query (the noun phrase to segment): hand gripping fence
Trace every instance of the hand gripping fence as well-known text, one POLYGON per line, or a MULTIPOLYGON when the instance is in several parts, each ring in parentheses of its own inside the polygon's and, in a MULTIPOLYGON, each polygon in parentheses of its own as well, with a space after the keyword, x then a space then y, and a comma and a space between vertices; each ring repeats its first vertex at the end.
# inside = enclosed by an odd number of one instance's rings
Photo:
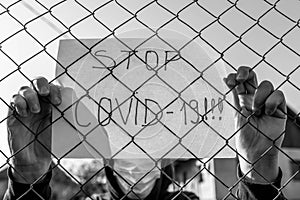
MULTIPOLYGON (((86 89, 68 71, 73 65, 63 66, 58 60, 56 54, 51 52, 52 45, 62 39, 74 39, 88 52, 77 60, 91 53, 93 47, 110 38, 114 39, 132 51, 128 56, 136 56, 138 60, 151 68, 135 51, 128 46, 118 32, 131 26, 133 22, 148 33, 139 46, 156 37, 175 51, 179 52, 192 42, 199 40, 216 55, 212 65, 219 62, 223 62, 228 71, 236 72, 240 64, 246 64, 257 72, 258 77, 262 74, 277 80, 276 88, 287 92, 288 111, 286 114, 288 119, 283 146, 280 148, 274 145, 279 152, 280 158, 280 166, 284 174, 281 187, 276 189, 292 199, 297 195, 297 188, 300 184, 299 166, 300 154, 300 142, 298 145, 300 126, 297 96, 300 94, 299 81, 296 77, 300 75, 300 45, 299 41, 300 31, 299 1, 269 0, 254 1, 238 0, 205 1, 195 0, 176 1, 166 0, 153 0, 136 1, 130 3, 120 0, 101 1, 92 3, 87 1, 73 0, 55 1, 47 2, 43 0, 20 1, 0 1, 0 40, 0 81, 1 91, 0 102, 1 106, 0 125, 4 126, 8 118, 6 110, 11 108, 9 96, 2 92, 2 88, 8 87, 6 80, 17 75, 25 79, 27 83, 32 83, 32 78, 28 71, 28 66, 37 59, 48 58, 45 60, 61 66, 64 72, 48 82, 55 82, 61 75, 66 75, 86 92, 88 98, 93 99, 90 94, 93 87, 86 89), (167 29, 175 23, 189 33, 188 40, 179 48, 175 48, 172 43, 159 34, 161 29, 167 29), (32 53, 21 59, 16 56, 18 52, 9 49, 16 37, 31 41, 25 49, 32 53), (82 40, 91 32, 95 39, 97 28, 101 29, 101 38, 92 47, 85 44, 82 40), (34 25, 49 29, 50 39, 46 40, 35 33, 30 27, 34 25), (92 23, 94 30, 86 30, 85 35, 81 35, 75 30, 80 29, 82 23, 92 23), (161 21, 157 22, 155 15, 161 13, 161 21), (12 67, 6 68, 5 63, 10 63, 12 67), (244 62, 238 59, 239 56, 246 60, 244 62), (148 18, 143 15, 148 12, 148 18), (275 55, 282 55, 278 59, 275 55), (16 28, 11 28, 13 23, 16 28)), ((239 199, 236 194, 236 190, 241 178, 227 178, 232 174, 236 175, 236 169, 225 168, 226 163, 230 163, 236 166, 236 159, 218 159, 214 158, 222 149, 209 158, 203 159, 198 157, 183 144, 184 149, 193 155, 192 159, 174 161, 171 165, 172 176, 159 168, 171 183, 169 189, 179 191, 172 199, 182 195, 189 199, 183 191, 190 190, 202 199, 239 199), (182 165, 189 164, 196 169, 187 179, 187 172, 183 173, 183 179, 180 184, 176 179, 182 165), (220 165, 224 167, 223 174, 217 169, 220 165), (215 188, 209 192, 205 187, 215 188), (209 198, 203 193, 210 193, 209 198)), ((109 199, 109 194, 107 190, 107 181, 104 170, 110 163, 99 164, 99 160, 95 160, 82 164, 78 167, 75 160, 67 161, 64 156, 58 157, 47 149, 54 161, 51 166, 53 177, 51 181, 52 191, 52 199, 109 199), (64 192, 60 191, 63 186, 64 192)), ((188 86, 179 92, 157 74, 165 65, 156 67, 154 75, 170 88, 186 106, 190 107, 198 116, 199 123, 206 123, 205 118, 208 113, 213 112, 213 107, 202 115, 180 95, 197 79, 191 81, 188 86)), ((130 136, 130 134, 109 115, 114 112, 133 96, 141 105, 148 106, 135 96, 135 92, 125 83, 118 79, 118 83, 129 90, 133 95, 119 103, 117 107, 109 111, 102 108, 108 117, 99 124, 109 120, 130 136)), ((3 173, 8 167, 12 167, 11 162, 15 155, 10 155, 5 149, 5 142, 1 142, 0 157, 5 161, 0 167, 3 173)), ((202 79, 212 88, 219 92, 219 89, 203 77, 210 66, 200 72, 186 58, 182 57, 190 66, 197 71, 202 79)), ((158 166, 158 162, 132 139, 129 143, 112 156, 113 159, 132 142, 156 164, 152 169, 158 166)), ((239 155, 235 148, 230 146, 229 140, 240 130, 236 130, 230 138, 225 138, 215 130, 215 133, 226 142, 226 146, 239 155)), ((7 177, 0 175, 1 181, 0 195, 5 194, 7 177)), ((213 106, 216 107, 224 101, 233 109, 239 112, 231 103, 224 98, 213 106)), ((156 118, 157 122, 180 140, 161 120, 156 118)), ((32 191, 44 200, 31 186, 25 194, 32 191)), ((37 139, 18 151, 21 151, 34 142, 42 143, 37 139)), ((76 149, 76 145, 65 154, 65 156, 76 149)), ((146 128, 145 126, 132 137, 136 136, 146 128)), ((113 74, 113 69, 108 68, 109 72, 108 76, 113 74)), ((149 175, 149 170, 139 181, 149 175)), ((62 117, 68 108, 60 113, 62 117)), ((148 79, 142 83, 140 87, 147 83, 148 79)), ((267 137, 260 129, 256 130, 267 137)), ((229 90, 224 96, 231 95, 229 90)), ((167 105, 160 112, 166 111, 167 105)), ((159 114, 150 110, 155 116, 159 114)), ((185 135, 192 131, 196 124, 185 135)), ((92 149, 93 145, 86 141, 92 149)), ((83 138, 87 137, 79 132, 83 138)), ((98 151, 100 157, 104 156, 98 151)), ((39 134, 29 130, 33 134, 39 134)), ((126 198, 128 192, 122 199, 126 198)))

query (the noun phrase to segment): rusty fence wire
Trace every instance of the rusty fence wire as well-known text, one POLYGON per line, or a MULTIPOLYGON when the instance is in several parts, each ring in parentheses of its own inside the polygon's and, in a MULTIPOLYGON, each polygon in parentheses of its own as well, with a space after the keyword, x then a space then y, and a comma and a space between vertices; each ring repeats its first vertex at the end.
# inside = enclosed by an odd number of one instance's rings
MULTIPOLYGON (((299 1, 269 0, 260 1, 232 0, 212 1, 188 0, 184 1, 156 0, 135 1, 130 3, 120 0, 116 0, 91 2, 78 0, 70 1, 49 1, 39 0, 23 1, 0 1, 0 46, 1 62, 0 82, 1 88, 7 87, 6 80, 17 74, 29 83, 33 81, 28 72, 37 59, 43 60, 36 63, 48 62, 61 67, 64 72, 50 81, 53 82, 61 76, 66 75, 76 83, 76 77, 71 76, 68 71, 76 61, 67 66, 62 65, 57 59, 57 55, 51 51, 52 45, 62 39, 72 39, 77 41, 86 52, 78 60, 91 53, 93 47, 109 39, 113 38, 132 51, 127 57, 134 56, 147 65, 144 59, 134 52, 117 33, 127 28, 141 28, 147 31, 146 37, 140 46, 155 36, 178 53, 194 40, 199 40, 211 50, 215 56, 213 63, 223 62, 228 71, 235 72, 242 62, 236 57, 241 57, 260 77, 260 73, 268 74, 275 80, 276 89, 288 90, 288 95, 288 119, 283 147, 278 149, 280 153, 280 164, 287 163, 281 166, 285 176, 278 191, 282 191, 292 200, 298 194, 296 189, 299 185, 299 166, 300 154, 297 150, 300 146, 297 142, 300 129, 299 112, 296 98, 300 95, 299 81, 295 78, 300 76, 300 50, 299 45, 300 28, 299 1), (171 28, 173 23, 189 34, 189 40, 179 48, 174 48, 172 43, 159 33, 163 28, 171 28), (15 37, 21 40, 28 40, 28 46, 19 48, 24 52, 20 53, 15 49, 8 48, 14 44, 15 37), (81 40, 88 36, 90 31, 95 39, 99 35, 98 42, 91 46, 81 40), (79 34, 83 22, 92 24, 93 29, 85 30, 83 34, 79 34), (48 37, 33 31, 32 26, 48 31, 48 37), (4 60, 11 65, 5 70, 4 60), (157 21, 156 14, 162 17, 157 21)), ((203 199, 239 199, 236 195, 236 189, 240 180, 227 178, 237 171, 229 168, 236 165, 236 159, 214 159, 214 156, 202 160, 191 152, 193 159, 178 161, 172 164, 172 170, 176 172, 185 163, 196 167, 195 172, 181 183, 171 176, 162 171, 171 183, 170 190, 177 190, 182 196, 184 190, 191 190, 203 199), (204 193, 208 192, 207 188, 215 188, 208 198, 204 193), (223 174, 218 170, 221 165, 224 169, 223 174)), ((76 161, 70 161, 67 168, 63 157, 58 157, 48 149, 54 161, 50 168, 55 172, 53 179, 53 199, 105 199, 108 194, 104 167, 96 168, 100 165, 97 160, 82 165, 76 172, 75 165, 76 161), (64 197, 59 194, 55 194, 64 184, 68 185, 64 197), (83 170, 85 173, 77 172, 83 170)), ((199 112, 179 94, 179 98, 199 116, 199 123, 206 123, 205 118, 213 109, 208 110, 203 115, 199 112)), ((1 158, 6 162, 0 167, 1 171, 10 166, 10 162, 14 155, 10 155, 1 146, 0 150, 1 158)), ((163 65, 156 68, 153 75, 157 77, 176 93, 183 93, 189 86, 178 92, 161 77, 157 76, 157 72, 164 69, 163 65)), ((0 101, 3 108, 10 109, 9 99, 1 91, 0 101)), ((236 132, 229 138, 224 138, 219 132, 215 133, 224 139, 224 147, 229 148, 237 154, 235 149, 227 142, 235 136, 236 132)), ((132 96, 110 111, 104 110, 109 116, 99 124, 107 122, 112 112, 114 112, 132 96)), ((0 123, 3 127, 7 119, 6 110, 1 110, 0 123)), ((201 76, 211 67, 207 66, 206 70, 197 72, 211 87, 218 91, 216 87, 201 76)), ((134 91, 120 80, 117 81, 134 95, 134 91)), ((138 148, 156 162, 145 150, 135 143, 138 148)), ((108 76, 113 75, 113 69, 108 68, 108 76)), ((127 131, 114 121, 116 125, 125 132, 127 131)), ((83 88, 88 95, 90 89, 83 88)), ((164 122, 157 120, 164 127, 164 122)), ((140 87, 149 81, 145 80, 140 87)), ((224 96, 231 94, 229 90, 224 96)), ((190 63, 191 68, 197 69, 190 63)), ((76 149, 75 145, 70 151, 76 149)), ((1 177, 5 183, 5 177, 1 177)), ((62 110, 61 116, 65 115, 62 110)), ((137 98, 140 103, 144 103, 137 98)), ((145 126, 136 135, 143 130, 145 126)))

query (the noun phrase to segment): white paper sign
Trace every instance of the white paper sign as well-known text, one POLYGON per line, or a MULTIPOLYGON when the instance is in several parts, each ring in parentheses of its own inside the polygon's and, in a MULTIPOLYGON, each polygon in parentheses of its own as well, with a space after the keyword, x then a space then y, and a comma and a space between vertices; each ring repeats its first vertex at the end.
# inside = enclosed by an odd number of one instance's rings
POLYGON ((181 42, 176 40, 168 41, 173 47, 156 38, 148 40, 139 38, 126 38, 118 40, 114 38, 109 38, 102 41, 97 39, 75 40, 61 40, 60 42, 56 75, 63 86, 62 93, 63 102, 53 114, 53 151, 56 156, 60 156, 82 158, 99 157, 112 158, 146 158, 150 156, 154 158, 190 158, 195 156, 200 158, 213 156, 218 157, 234 157, 234 152, 226 144, 234 148, 234 142, 232 137, 234 133, 233 116, 233 108, 225 101, 230 101, 229 96, 224 95, 228 90, 222 80, 226 74, 221 63, 214 63, 200 46, 193 42, 178 51, 172 47, 179 48, 181 42))

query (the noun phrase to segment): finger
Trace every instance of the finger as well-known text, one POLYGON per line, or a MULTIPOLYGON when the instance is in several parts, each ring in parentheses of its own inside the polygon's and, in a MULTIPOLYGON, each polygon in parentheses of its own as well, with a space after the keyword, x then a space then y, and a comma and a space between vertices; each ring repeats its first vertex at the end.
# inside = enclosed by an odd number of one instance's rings
POLYGON ((32 113, 39 113, 40 111, 40 106, 38 96, 36 91, 31 88, 27 87, 22 87, 19 92, 19 93, 26 101, 27 105, 32 113))
POLYGON ((263 81, 258 87, 254 95, 253 105, 253 109, 256 114, 259 115, 261 114, 261 110, 267 99, 271 94, 274 90, 272 83, 268 81, 263 81))
POLYGON ((226 79, 225 77, 223 80, 229 89, 231 89, 231 90, 233 94, 234 105, 239 111, 241 107, 240 106, 238 95, 236 89, 234 88, 236 85, 237 84, 236 79, 236 74, 234 73, 232 73, 228 75, 226 79))
POLYGON ((55 79, 55 81, 54 79, 51 83, 55 85, 60 89, 62 89, 64 87, 60 80, 55 79))
POLYGON ((236 88, 238 94, 246 94, 246 89, 244 83, 248 78, 250 69, 249 67, 239 67, 237 71, 236 78, 236 82, 237 80, 238 84, 236 88))
POLYGON ((254 94, 258 86, 257 78, 256 74, 252 69, 249 73, 248 79, 247 80, 244 84, 246 89, 246 93, 249 94, 254 94))
POLYGON ((281 118, 286 118, 286 101, 283 92, 279 90, 275 90, 267 99, 265 103, 265 114, 276 117, 281 118))
POLYGON ((237 71, 236 80, 241 83, 245 82, 248 78, 249 77, 249 73, 251 69, 250 67, 240 66, 242 67, 239 67, 237 71))
POLYGON ((239 94, 254 94, 257 87, 257 78, 255 72, 249 67, 248 67, 243 66, 238 68, 236 77, 236 81, 240 83, 238 87, 237 88, 239 94))
POLYGON ((32 82, 32 88, 34 88, 37 92, 38 94, 42 96, 46 96, 49 95, 50 91, 50 87, 47 79, 43 77, 39 77, 35 79, 32 82))
POLYGON ((17 113, 18 114, 23 117, 27 117, 28 116, 27 105, 25 100, 21 95, 17 94, 15 95, 14 95, 11 101, 11 104, 15 109, 17 113))
POLYGON ((236 73, 231 73, 227 76, 226 81, 226 83, 229 88, 231 89, 235 87, 238 83, 236 80, 236 73))
POLYGON ((236 90, 238 95, 245 94, 246 94, 246 89, 244 85, 244 83, 238 83, 237 87, 236 85, 236 90))
POLYGON ((61 94, 59 86, 52 84, 50 84, 50 99, 51 103, 53 103, 55 105, 59 105, 61 102, 61 94))

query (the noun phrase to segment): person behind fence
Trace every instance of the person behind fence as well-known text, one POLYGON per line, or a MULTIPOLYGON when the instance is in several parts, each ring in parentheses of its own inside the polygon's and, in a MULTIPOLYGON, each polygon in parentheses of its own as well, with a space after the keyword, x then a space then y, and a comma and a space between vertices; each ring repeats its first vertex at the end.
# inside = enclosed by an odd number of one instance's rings
MULTIPOLYGON (((239 180, 238 191, 236 197, 243 200, 263 200, 274 199, 278 200, 285 199, 280 189, 282 174, 278 162, 279 149, 283 140, 286 122, 286 104, 283 92, 279 90, 275 90, 271 82, 265 80, 258 84, 255 72, 250 67, 239 67, 236 73, 229 74, 224 80, 234 96, 234 105, 236 110, 235 121, 237 133, 235 137, 239 164, 237 173, 239 180)), ((4 200, 25 199, 43 199, 47 200, 51 198, 51 188, 49 184, 51 179, 51 156, 49 150, 51 151, 51 104, 58 105, 62 102, 59 87, 53 84, 49 84, 46 78, 38 78, 33 81, 31 86, 23 86, 13 97, 7 120, 9 146, 13 156, 10 160, 10 166, 8 172, 9 182, 4 200), (30 131, 36 132, 43 130, 36 138, 30 131)), ((119 160, 105 168, 111 199, 144 199, 148 200, 187 199, 199 199, 194 193, 180 191, 168 192, 167 188, 171 182, 168 169, 161 161, 157 162, 157 166, 145 177, 141 179, 141 171, 143 167, 153 164, 150 160, 145 162, 129 160, 119 160), (162 167, 162 172, 157 167, 162 167)))

